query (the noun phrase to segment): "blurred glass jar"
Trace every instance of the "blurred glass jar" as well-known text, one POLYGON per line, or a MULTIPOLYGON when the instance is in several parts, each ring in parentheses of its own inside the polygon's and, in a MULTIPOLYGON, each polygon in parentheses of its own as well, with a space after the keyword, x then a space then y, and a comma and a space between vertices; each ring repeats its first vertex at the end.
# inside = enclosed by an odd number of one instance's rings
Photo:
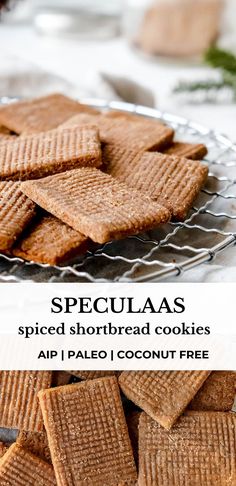
POLYGON ((224 4, 224 0, 127 0, 127 9, 124 18, 123 25, 126 33, 133 44, 145 52, 150 54, 178 58, 198 56, 214 42, 219 36, 224 4))
POLYGON ((108 0, 56 0, 33 0, 34 25, 39 33, 43 34, 59 36, 64 35, 69 37, 73 36, 84 39, 103 39, 112 37, 118 35, 120 31, 120 24, 123 0, 113 0, 112 2, 108 0))

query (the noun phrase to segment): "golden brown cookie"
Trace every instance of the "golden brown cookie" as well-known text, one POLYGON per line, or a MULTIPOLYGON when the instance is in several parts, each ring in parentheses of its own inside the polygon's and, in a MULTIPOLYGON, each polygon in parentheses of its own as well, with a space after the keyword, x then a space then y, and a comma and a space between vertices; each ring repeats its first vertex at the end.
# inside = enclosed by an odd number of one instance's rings
POLYGON ((31 100, 21 101, 16 102, 0 107, 0 123, 9 129, 19 134, 23 133, 33 133, 47 131, 55 128, 77 113, 99 113, 98 111, 88 106, 82 104, 61 94, 56 93, 31 100))
POLYGON ((0 482, 1 486, 56 486, 56 482, 53 468, 47 463, 15 443, 8 450, 0 462, 0 482))
POLYGON ((19 137, 8 143, 0 143, 0 159, 2 162, 0 169, 0 179, 5 180, 22 180, 38 178, 48 175, 65 171, 75 167, 88 166, 92 166, 97 167, 101 165, 101 148, 97 128, 90 126, 85 126, 58 130, 53 130, 33 135, 28 135, 24 137, 19 137))
POLYGON ((201 160, 206 156, 208 152, 207 147, 203 144, 194 144, 182 142, 173 142, 169 148, 165 149, 164 153, 168 155, 176 155, 180 157, 184 157, 188 159, 197 160, 201 160))
POLYGON ((132 172, 135 166, 135 159, 139 160, 143 153, 139 148, 135 147, 131 148, 113 143, 105 144, 102 148, 102 154, 103 170, 114 177, 124 181, 125 177, 122 177, 122 174, 128 172, 129 174, 129 167, 132 172))
POLYGON ((187 406, 208 377, 211 372, 205 371, 123 371, 119 378, 119 383, 122 390, 126 396, 165 428, 170 429, 187 406))
POLYGON ((178 421, 171 431, 166 430, 144 413, 142 414, 139 424, 139 486, 234 486, 236 482, 236 414, 220 412, 187 412, 178 421))
POLYGON ((52 372, 48 371, 0 371, 0 393, 1 397, 0 404, 0 427, 26 430, 31 431, 41 431, 43 428, 43 422, 37 394, 42 389, 49 388, 51 384, 52 372))
POLYGON ((74 257, 86 252, 89 242, 88 238, 73 229, 69 226, 53 216, 49 214, 44 214, 38 216, 21 236, 11 251, 13 255, 29 261, 33 261, 39 263, 44 263, 54 265, 67 261, 74 257))
POLYGON ((39 180, 25 182, 21 184, 22 191, 43 208, 49 211, 67 224, 96 242, 103 243, 113 239, 118 239, 150 229, 168 221, 170 216, 169 211, 165 208, 134 190, 130 189, 112 177, 94 168, 81 168, 39 180))
POLYGON ((60 486, 88 485, 101 486, 107 485, 112 486, 118 486, 136 481, 137 476, 129 437, 116 377, 107 377, 48 390, 39 394, 40 403, 42 410, 57 481, 60 486))
POLYGON ((159 153, 147 152, 143 154, 138 154, 136 158, 131 154, 126 165, 124 155, 121 160, 112 164, 112 170, 108 169, 110 174, 126 184, 130 187, 138 190, 166 207, 171 211, 173 219, 182 221, 184 220, 195 199, 206 181, 208 173, 208 167, 202 164, 198 161, 189 160, 182 157, 172 156, 159 153))
POLYGON ((36 213, 35 208, 35 204, 21 192, 19 183, 7 181, 0 181, 0 250, 4 251, 10 249, 26 227, 27 227, 36 213))
POLYGON ((193 410, 204 411, 230 411, 233 406, 236 394, 236 371, 213 371, 207 379, 203 385, 189 405, 189 408, 193 410))

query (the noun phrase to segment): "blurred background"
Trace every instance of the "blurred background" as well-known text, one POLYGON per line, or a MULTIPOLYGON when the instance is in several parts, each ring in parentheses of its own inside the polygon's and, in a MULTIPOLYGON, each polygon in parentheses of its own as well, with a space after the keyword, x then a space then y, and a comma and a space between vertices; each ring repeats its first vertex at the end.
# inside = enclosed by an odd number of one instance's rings
POLYGON ((228 135, 235 141, 236 90, 236 0, 228 0, 16 0, 5 2, 0 0, 1 17, 0 24, 0 96, 38 96, 54 91, 60 91, 69 95, 87 98, 121 99, 129 102, 152 106, 195 120, 228 135))

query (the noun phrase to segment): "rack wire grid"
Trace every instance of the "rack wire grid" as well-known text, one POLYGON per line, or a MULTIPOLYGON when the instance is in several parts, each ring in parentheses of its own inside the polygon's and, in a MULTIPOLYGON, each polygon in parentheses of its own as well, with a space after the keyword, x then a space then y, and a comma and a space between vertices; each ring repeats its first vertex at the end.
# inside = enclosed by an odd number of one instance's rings
MULTIPOLYGON (((163 281, 171 276, 180 276, 183 272, 192 270, 199 265, 213 260, 217 255, 236 243, 236 146, 228 138, 187 119, 157 110, 141 106, 120 102, 111 102, 87 99, 81 102, 103 110, 113 110, 124 111, 146 117, 160 120, 175 129, 177 140, 195 143, 204 143, 208 149, 208 154, 205 161, 209 166, 209 175, 207 183, 195 202, 186 220, 180 223, 171 222, 145 234, 130 237, 123 240, 110 242, 96 247, 67 265, 53 266, 31 262, 27 262, 21 259, 0 254, 0 280, 6 282, 121 282, 128 281, 132 282, 163 281)), ((0 102, 7 103, 9 99, 4 98, 0 102)))

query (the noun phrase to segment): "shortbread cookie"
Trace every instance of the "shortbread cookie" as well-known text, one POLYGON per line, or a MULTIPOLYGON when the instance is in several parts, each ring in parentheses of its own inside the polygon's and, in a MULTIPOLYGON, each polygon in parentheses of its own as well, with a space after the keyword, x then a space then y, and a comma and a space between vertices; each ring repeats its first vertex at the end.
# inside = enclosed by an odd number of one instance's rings
POLYGON ((51 458, 46 432, 45 430, 38 432, 25 431, 21 430, 18 435, 17 440, 17 444, 30 452, 46 462, 51 463, 51 458))
POLYGON ((39 205, 53 214, 75 229, 96 242, 103 243, 113 239, 119 239, 134 234, 151 229, 169 220, 170 215, 168 210, 134 190, 130 189, 125 185, 108 175, 94 168, 81 168, 39 180, 21 183, 21 190, 39 205))
POLYGON ((37 217, 18 241, 11 251, 13 255, 29 261, 33 261, 37 263, 42 263, 54 265, 67 261, 76 256, 85 253, 88 247, 89 239, 69 226, 53 216, 49 214, 44 214, 37 217))
POLYGON ((133 170, 135 166, 135 161, 140 159, 144 152, 140 152, 139 148, 130 148, 125 146, 119 145, 112 143, 104 144, 102 150, 102 154, 103 170, 107 173, 111 175, 116 178, 124 181, 124 177, 122 177, 123 172, 129 171, 129 166, 133 170))
POLYGON ((236 414, 220 412, 186 412, 179 420, 170 432, 166 430, 144 413, 141 416, 139 424, 139 486, 234 486, 236 482, 236 414))
POLYGON ((8 450, 0 462, 0 482, 1 486, 56 486, 55 474, 52 467, 47 463, 25 449, 14 443, 8 450))
POLYGON ((236 371, 213 371, 207 379, 190 404, 189 408, 193 410, 204 411, 230 411, 233 406, 236 394, 236 371))
POLYGON ((35 204, 22 193, 20 189, 20 184, 16 182, 1 181, 0 184, 0 251, 5 251, 10 249, 25 228, 30 222, 35 215, 35 204))
POLYGON ((108 377, 52 389, 38 393, 42 410, 58 486, 90 485, 97 486, 118 486, 128 484, 135 481, 137 477, 131 446, 117 382, 116 378, 108 377))
POLYGON ((2 162, 0 169, 0 179, 23 180, 28 179, 39 178, 44 176, 61 172, 77 167, 86 166, 92 166, 97 167, 101 165, 101 148, 97 128, 90 126, 85 126, 58 130, 54 130, 34 135, 30 135, 23 137, 19 137, 10 143, 0 143, 0 159, 2 162))
POLYGON ((197 160, 201 160, 206 156, 208 152, 207 147, 203 144, 193 144, 189 143, 173 142, 170 147, 165 150, 164 153, 168 155, 176 155, 180 157, 184 157, 188 159, 197 160))
POLYGON ((0 427, 26 430, 29 431, 41 431, 43 428, 43 421, 37 395, 39 391, 50 387, 51 385, 52 372, 48 371, 0 371, 0 427))
POLYGON ((171 144, 174 134, 173 130, 169 127, 157 121, 141 117, 134 120, 127 117, 108 118, 106 115, 95 116, 86 114, 82 114, 74 117, 63 124, 62 127, 75 127, 86 123, 92 124, 97 126, 102 143, 111 144, 141 151, 163 149, 171 144))
POLYGON ((189 160, 181 157, 164 155, 160 153, 147 153, 128 159, 129 163, 125 165, 123 157, 122 163, 114 164, 113 169, 109 171, 111 175, 124 182, 132 188, 135 188, 166 207, 170 210, 174 219, 180 221, 184 220, 196 197, 206 181, 208 173, 208 167, 202 164, 198 161, 189 160))
POLYGON ((47 131, 56 128, 65 121, 78 113, 99 113, 98 111, 86 105, 83 105, 74 100, 67 97, 61 94, 54 94, 30 100, 16 102, 0 107, 0 123, 9 129, 19 134, 23 133, 33 133, 47 131))
POLYGON ((123 392, 126 396, 165 428, 170 429, 196 394, 211 372, 207 371, 123 371, 119 378, 119 383, 123 392))

